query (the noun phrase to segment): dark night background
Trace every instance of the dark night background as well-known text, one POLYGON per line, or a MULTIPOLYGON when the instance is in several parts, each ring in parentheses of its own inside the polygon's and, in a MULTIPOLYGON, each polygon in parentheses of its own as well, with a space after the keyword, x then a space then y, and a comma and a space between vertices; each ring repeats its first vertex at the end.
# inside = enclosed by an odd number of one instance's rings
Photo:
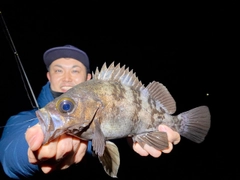
MULTIPOLYGON (((76 1, 65 1, 61 4, 60 1, 25 3, 1 0, 0 5, 0 10, 5 21, 18 54, 34 93, 36 97, 46 82, 46 70, 42 58, 44 51, 51 47, 72 44, 83 50, 89 55, 92 72, 106 61, 108 65, 113 61, 118 62, 134 70, 139 78, 145 85, 154 80, 163 83, 168 89, 176 101, 177 105, 177 110, 176 114, 201 105, 206 105, 210 108, 212 120, 211 128, 204 142, 198 145, 183 138, 170 154, 164 154, 159 158, 141 157, 131 150, 124 140, 120 147, 121 163, 118 175, 119 179, 161 179, 165 178, 192 179, 214 178, 223 179, 240 179, 238 149, 237 127, 239 119, 236 115, 235 104, 233 100, 237 100, 237 59, 235 55, 239 43, 236 39, 236 30, 239 23, 237 1, 196 3, 171 2, 167 3, 130 3, 91 1, 86 2, 76 1)), ((10 116, 23 110, 27 110, 32 108, 23 84, 15 57, 6 33, 6 29, 1 18, 0 44, 1 82, 1 130, 10 116)), ((66 173, 60 172, 58 177, 70 179, 86 179, 85 177, 101 179, 111 179, 106 175, 98 161, 84 159, 82 163, 72 169, 80 168, 77 173, 68 169, 66 173)), ((0 177, 6 177, 2 171, 0 177)))

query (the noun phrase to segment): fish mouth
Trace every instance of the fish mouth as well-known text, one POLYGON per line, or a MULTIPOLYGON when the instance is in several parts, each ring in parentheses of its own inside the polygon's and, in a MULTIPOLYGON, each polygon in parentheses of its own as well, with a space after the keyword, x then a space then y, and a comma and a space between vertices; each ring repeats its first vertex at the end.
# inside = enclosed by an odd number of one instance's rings
POLYGON ((49 119, 46 113, 41 113, 40 110, 37 110, 36 113, 36 115, 39 121, 39 123, 42 127, 45 132, 46 129, 46 124, 48 124, 49 120, 49 119))
POLYGON ((58 117, 51 114, 43 108, 36 111, 36 115, 39 121, 39 123, 43 132, 44 136, 43 144, 45 144, 50 141, 52 140, 61 134, 62 134, 61 127, 63 126, 64 122, 58 117))
POLYGON ((36 111, 36 115, 39 121, 39 123, 43 132, 44 136, 44 139, 43 144, 47 143, 47 142, 49 138, 47 138, 49 135, 49 128, 50 120, 49 116, 45 111, 45 114, 41 108, 40 110, 38 110, 36 111))

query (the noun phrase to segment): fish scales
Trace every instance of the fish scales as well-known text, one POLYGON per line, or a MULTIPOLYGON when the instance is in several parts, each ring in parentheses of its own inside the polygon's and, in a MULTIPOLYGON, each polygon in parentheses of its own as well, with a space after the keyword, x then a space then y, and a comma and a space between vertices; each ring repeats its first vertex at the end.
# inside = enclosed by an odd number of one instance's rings
POLYGON ((177 115, 173 115, 176 110, 176 103, 170 93, 164 85, 155 81, 151 82, 145 87, 138 78, 135 73, 124 66, 120 67, 120 63, 115 66, 113 61, 109 67, 104 63, 100 71, 96 68, 95 73, 92 73, 92 79, 77 85, 49 103, 44 107, 36 111, 39 122, 44 133, 44 143, 47 143, 62 134, 67 133, 82 139, 91 141, 94 153, 98 156, 99 160, 102 164, 105 171, 108 175, 116 178, 120 163, 120 155, 117 147, 111 140, 127 137, 132 137, 133 141, 139 143, 142 148, 146 144, 160 150, 168 149, 168 139, 166 133, 156 130, 160 124, 166 125, 176 131, 182 136, 196 143, 201 143, 205 138, 210 128, 210 112, 207 106, 200 106, 181 113, 177 115))
MULTIPOLYGON (((107 123, 102 122, 100 125, 105 138, 108 139, 114 139, 128 136, 129 135, 133 135, 138 133, 143 132, 151 131, 155 129, 157 125, 153 127, 151 122, 147 121, 152 118, 151 112, 154 111, 148 102, 147 104, 148 98, 142 95, 128 86, 124 86, 120 83, 109 81, 94 80, 86 85, 86 90, 88 91, 92 90, 97 95, 101 102, 104 113, 101 113, 101 121, 109 122, 107 123), (124 131, 121 129, 124 128, 124 131)), ((155 120, 151 120, 152 122, 155 120)))

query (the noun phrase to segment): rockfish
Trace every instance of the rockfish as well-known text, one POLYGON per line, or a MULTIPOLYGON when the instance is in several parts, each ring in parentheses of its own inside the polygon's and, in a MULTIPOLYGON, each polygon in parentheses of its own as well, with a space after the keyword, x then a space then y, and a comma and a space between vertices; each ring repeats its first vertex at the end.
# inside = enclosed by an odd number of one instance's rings
POLYGON ((177 115, 173 115, 176 110, 176 105, 175 101, 165 86, 158 82, 152 81, 145 87, 133 71, 120 65, 120 63, 115 66, 113 61, 108 68, 105 62, 100 71, 97 66, 95 73, 93 71, 91 80, 80 83, 49 103, 44 107, 36 111, 39 122, 44 133, 44 143, 47 143, 57 137, 64 133, 72 135, 84 140, 92 141, 92 147, 94 152, 98 157, 106 173, 112 177, 117 177, 117 173, 120 165, 120 158, 117 146, 110 140, 127 137, 132 137, 133 141, 139 143, 142 147, 147 144, 159 150, 163 150, 168 147, 168 140, 166 132, 158 132, 157 127, 161 124, 166 125, 176 131, 182 136, 196 143, 201 143, 205 138, 210 128, 210 112, 208 107, 203 105, 177 115))

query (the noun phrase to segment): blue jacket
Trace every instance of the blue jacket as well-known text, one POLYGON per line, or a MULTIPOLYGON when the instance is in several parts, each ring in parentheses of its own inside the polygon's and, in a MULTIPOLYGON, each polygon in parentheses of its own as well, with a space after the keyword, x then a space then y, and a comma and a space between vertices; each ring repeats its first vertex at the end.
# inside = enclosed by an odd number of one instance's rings
MULTIPOLYGON (((7 176, 14 179, 19 179, 24 178, 31 177, 41 171, 38 165, 34 165, 28 162, 27 149, 28 151, 28 145, 25 139, 25 133, 28 128, 38 123, 35 112, 38 108, 28 111, 23 111, 16 115, 10 117, 6 124, 6 127, 4 128, 0 142, 0 161, 2 165, 3 169, 7 176)), ((40 108, 45 106, 46 104, 54 99, 50 89, 50 84, 48 81, 47 84, 43 86, 41 91, 37 99, 40 108)), ((88 143, 88 152, 92 151, 91 150, 91 143, 88 143)))

